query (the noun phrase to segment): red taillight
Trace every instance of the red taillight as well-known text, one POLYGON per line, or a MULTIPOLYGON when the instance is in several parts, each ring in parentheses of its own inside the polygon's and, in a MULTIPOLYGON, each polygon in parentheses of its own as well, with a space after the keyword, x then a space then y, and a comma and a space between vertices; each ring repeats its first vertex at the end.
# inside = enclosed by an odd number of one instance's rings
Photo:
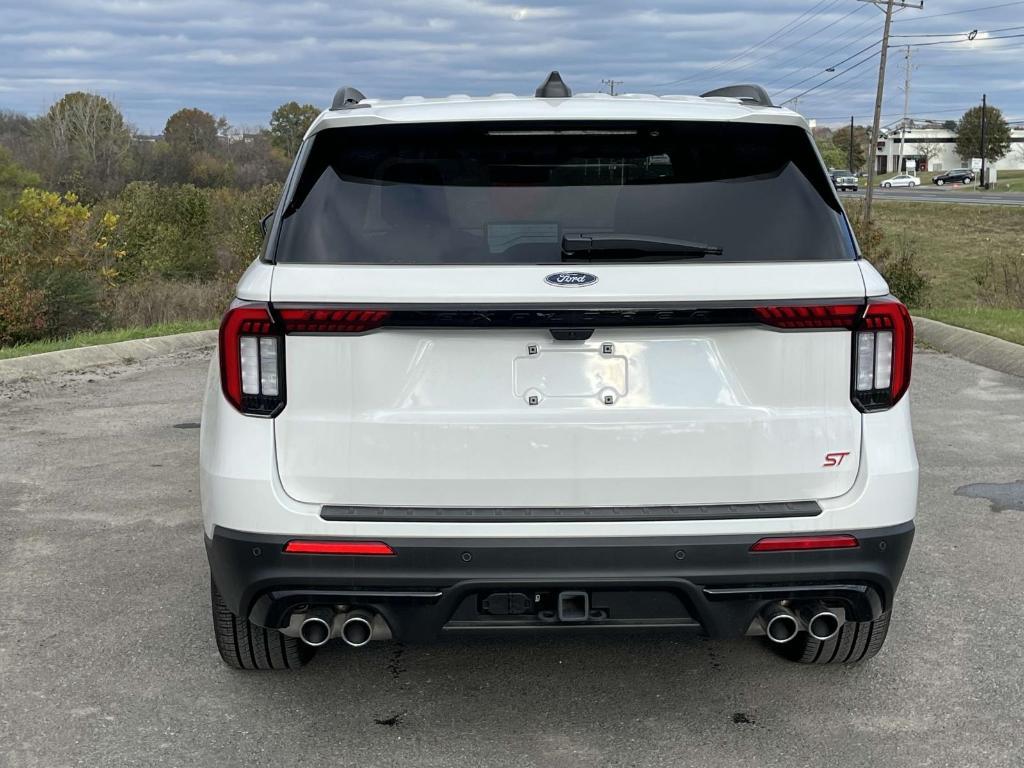
POLYGON ((284 383, 283 338, 267 304, 255 303, 239 303, 232 306, 224 316, 219 333, 219 349, 222 390, 227 400, 241 412, 254 415, 271 416, 280 411, 285 401, 284 383))
POLYGON ((754 307, 754 310, 761 322, 775 327, 787 329, 840 328, 851 329, 855 327, 863 311, 863 305, 853 304, 836 304, 834 305, 787 305, 754 307))
POLYGON ((864 316, 854 334, 852 372, 852 402, 862 411, 868 412, 888 409, 897 403, 907 391, 910 382, 913 350, 913 329, 912 320, 906 306, 893 297, 870 300, 864 316))
POLYGON ((365 555, 388 556, 396 554, 390 546, 382 542, 360 541, 312 540, 291 540, 285 545, 284 552, 289 553, 318 554, 351 555, 365 555))
POLYGON ((770 537, 761 539, 751 546, 750 552, 771 552, 853 548, 858 546, 859 542, 854 536, 845 534, 833 535, 800 536, 792 537, 770 537))
POLYGON ((386 322, 391 312, 379 309, 324 307, 287 307, 279 309, 260 303, 236 303, 226 314, 220 327, 220 353, 222 388, 226 398, 242 413, 263 416, 276 416, 285 405, 285 385, 284 337, 289 334, 357 334, 378 328, 386 322))
POLYGON ((286 333, 361 333, 380 327, 390 316, 390 311, 374 309, 327 308, 280 308, 279 314, 286 333))

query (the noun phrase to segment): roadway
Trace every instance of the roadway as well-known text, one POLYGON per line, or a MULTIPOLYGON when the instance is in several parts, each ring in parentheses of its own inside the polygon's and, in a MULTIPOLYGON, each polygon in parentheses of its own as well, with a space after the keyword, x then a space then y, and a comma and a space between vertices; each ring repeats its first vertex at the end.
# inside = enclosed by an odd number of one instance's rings
POLYGON ((912 391, 915 428, 922 467, 918 534, 898 598, 888 643, 876 660, 857 667, 804 667, 782 661, 753 641, 709 642, 692 635, 473 638, 426 646, 378 643, 360 651, 329 646, 303 672, 239 673, 221 665, 213 643, 197 485, 198 420, 208 355, 193 353, 0 388, 0 686, 0 765, 10 768, 73 766, 464 766, 564 766, 767 767, 830 766, 1019 766, 1024 749, 1024 555, 1024 485, 1005 484, 1023 480, 1024 381, 933 352, 918 352, 912 391), (956 494, 959 488, 979 483, 972 492, 994 495, 998 503, 956 494))
MULTIPOLYGON (((876 188, 873 199, 885 201, 896 200, 911 202, 932 202, 974 205, 997 205, 1020 206, 1024 205, 1024 193, 1004 192, 990 192, 961 188, 929 186, 922 185, 914 188, 876 188)), ((838 193, 843 198, 863 198, 865 193, 863 186, 856 192, 843 191, 838 193)))

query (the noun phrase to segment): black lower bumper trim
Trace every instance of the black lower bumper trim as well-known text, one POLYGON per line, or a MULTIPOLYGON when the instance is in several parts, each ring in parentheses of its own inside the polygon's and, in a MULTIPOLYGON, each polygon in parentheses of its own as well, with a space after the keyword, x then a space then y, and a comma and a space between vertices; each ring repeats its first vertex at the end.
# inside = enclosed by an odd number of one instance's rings
POLYGON ((548 619, 552 602, 565 590, 585 591, 595 612, 579 627, 700 626, 712 637, 741 637, 763 606, 781 599, 818 599, 845 609, 848 619, 868 620, 889 609, 908 555, 914 532, 913 522, 887 528, 855 531, 860 546, 846 549, 787 552, 750 552, 757 535, 627 538, 519 539, 385 539, 396 554, 390 557, 293 554, 282 551, 289 537, 259 535, 218 528, 206 543, 213 577, 230 609, 265 627, 284 627, 293 611, 307 605, 353 605, 380 613, 387 621, 394 636, 405 641, 428 640, 448 631, 493 628, 555 628, 563 625, 548 619), (522 616, 488 616, 489 595, 523 594, 531 606, 522 616))
POLYGON ((344 506, 326 505, 321 509, 321 518, 332 521, 415 522, 554 522, 717 520, 814 517, 822 513, 819 504, 814 501, 756 504, 716 505, 683 505, 632 507, 501 508, 344 506))

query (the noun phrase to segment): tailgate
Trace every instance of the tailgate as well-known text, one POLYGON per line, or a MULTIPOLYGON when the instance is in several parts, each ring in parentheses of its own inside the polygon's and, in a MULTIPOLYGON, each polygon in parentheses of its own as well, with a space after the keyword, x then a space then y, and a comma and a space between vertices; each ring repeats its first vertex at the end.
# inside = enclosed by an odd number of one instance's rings
POLYGON ((430 315, 436 323, 381 328, 361 335, 292 334, 286 337, 287 405, 275 420, 278 465, 284 489, 297 500, 323 504, 397 506, 562 507, 764 503, 830 498, 848 491, 857 476, 861 417, 850 401, 851 333, 843 329, 781 330, 753 322, 734 322, 724 308, 792 302, 863 300, 863 285, 856 261, 813 264, 588 265, 597 282, 585 288, 562 290, 545 285, 550 266, 470 267, 277 266, 272 286, 274 303, 381 307, 430 315), (533 317, 548 310, 555 326, 569 308, 617 311, 619 320, 597 327, 586 340, 557 341, 548 328, 493 322, 495 307, 533 317), (479 309, 480 328, 445 325, 446 311, 470 311, 479 309), (677 313, 662 324, 648 325, 656 308, 677 313), (722 313, 723 322, 701 322, 701 311, 722 313), (846 454, 838 463, 825 461, 826 454, 846 454))

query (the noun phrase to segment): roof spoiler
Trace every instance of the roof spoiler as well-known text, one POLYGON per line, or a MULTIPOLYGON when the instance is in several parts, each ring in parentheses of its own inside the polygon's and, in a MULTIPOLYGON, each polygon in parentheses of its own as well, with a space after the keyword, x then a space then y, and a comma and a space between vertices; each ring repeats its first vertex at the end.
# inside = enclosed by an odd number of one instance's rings
POLYGON ((354 87, 348 86, 343 86, 336 91, 333 101, 331 105, 331 110, 350 109, 363 107, 367 107, 370 105, 359 103, 366 98, 364 94, 354 87))
POLYGON ((722 97, 735 98, 743 102, 758 106, 771 107, 775 106, 772 102, 768 94, 763 87, 753 84, 738 84, 715 89, 701 94, 701 98, 712 97, 722 97))

